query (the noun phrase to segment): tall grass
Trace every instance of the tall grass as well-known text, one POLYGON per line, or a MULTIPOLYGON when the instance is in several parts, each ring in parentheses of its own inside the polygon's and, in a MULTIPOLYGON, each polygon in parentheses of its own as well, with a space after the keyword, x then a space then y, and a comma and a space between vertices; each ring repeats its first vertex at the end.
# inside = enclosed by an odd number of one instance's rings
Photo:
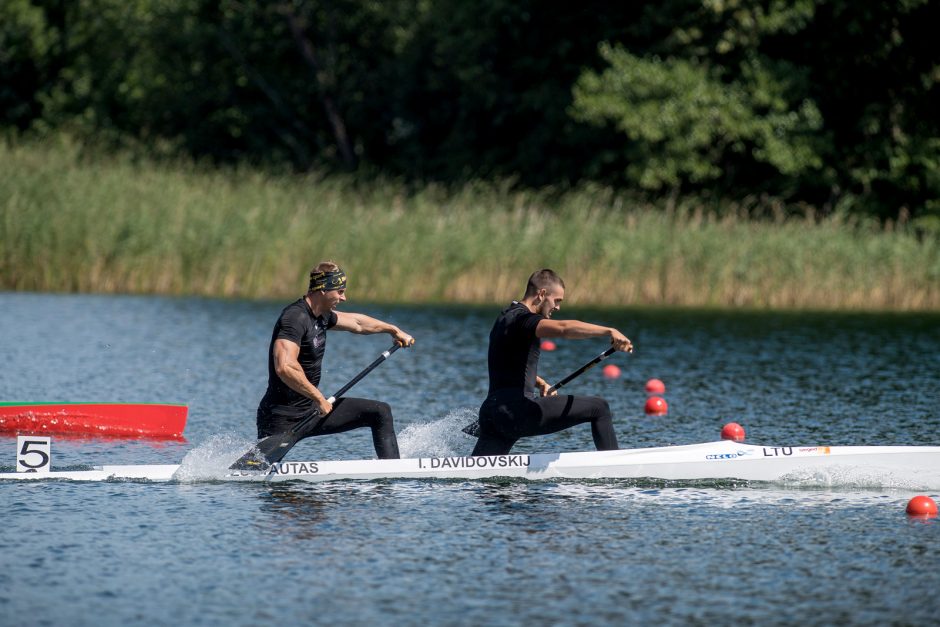
POLYGON ((323 259, 333 258, 348 271, 351 298, 387 302, 493 302, 519 296, 530 271, 545 266, 558 270, 568 283, 567 302, 600 305, 662 305, 885 310, 940 310, 940 244, 936 237, 920 237, 903 225, 888 228, 839 216, 752 220, 744 210, 705 211, 690 204, 660 207, 632 203, 608 189, 588 187, 559 195, 541 191, 519 192, 484 183, 469 184, 456 191, 429 186, 415 192, 394 181, 360 184, 351 179, 265 175, 248 169, 224 171, 187 164, 167 166, 119 157, 83 159, 75 146, 61 139, 53 143, 0 145, 0 289, 179 294, 284 298, 302 293, 310 266, 323 259))

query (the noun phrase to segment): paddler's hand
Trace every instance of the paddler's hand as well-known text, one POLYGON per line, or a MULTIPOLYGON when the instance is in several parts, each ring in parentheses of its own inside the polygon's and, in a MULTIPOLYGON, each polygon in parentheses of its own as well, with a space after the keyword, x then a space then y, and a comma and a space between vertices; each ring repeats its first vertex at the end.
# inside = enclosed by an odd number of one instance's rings
POLYGON ((415 341, 413 337, 397 328, 393 334, 393 336, 395 341, 400 347, 407 348, 413 345, 415 341))
POLYGON ((543 397, 546 396, 552 396, 557 395, 557 391, 550 391, 551 385, 545 380, 538 377, 536 380, 536 386, 539 391, 539 395, 543 397))
POLYGON ((633 346, 630 340, 616 329, 611 329, 610 336, 611 334, 611 345, 617 350, 630 353, 633 353, 633 346))
POLYGON ((333 410, 333 405, 326 397, 322 397, 313 401, 317 406, 318 410, 322 416, 326 416, 333 410))

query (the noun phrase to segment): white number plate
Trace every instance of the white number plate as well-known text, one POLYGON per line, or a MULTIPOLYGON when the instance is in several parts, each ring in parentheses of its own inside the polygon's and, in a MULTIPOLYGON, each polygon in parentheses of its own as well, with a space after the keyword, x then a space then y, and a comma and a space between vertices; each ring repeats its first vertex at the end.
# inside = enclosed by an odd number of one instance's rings
POLYGON ((51 438, 39 436, 21 436, 17 436, 17 451, 16 472, 34 472, 45 473, 50 471, 51 465, 51 438))

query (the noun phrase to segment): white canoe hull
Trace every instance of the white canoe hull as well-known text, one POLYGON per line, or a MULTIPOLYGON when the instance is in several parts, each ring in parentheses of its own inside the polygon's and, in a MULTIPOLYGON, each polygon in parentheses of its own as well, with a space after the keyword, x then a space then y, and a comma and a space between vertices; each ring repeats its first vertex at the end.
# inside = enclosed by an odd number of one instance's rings
MULTIPOLYGON (((610 451, 539 454, 515 454, 487 457, 441 457, 392 460, 361 460, 281 462, 266 473, 232 473, 198 479, 209 481, 312 481, 399 479, 480 479, 504 477, 530 480, 644 478, 672 480, 734 480, 777 482, 789 480, 856 484, 905 487, 940 488, 940 446, 843 446, 771 447, 720 441, 702 444, 610 451)), ((81 481, 126 480, 157 481, 188 481, 186 469, 175 465, 104 466, 89 470, 36 473, 0 473, 0 480, 28 480, 55 479, 81 481)))

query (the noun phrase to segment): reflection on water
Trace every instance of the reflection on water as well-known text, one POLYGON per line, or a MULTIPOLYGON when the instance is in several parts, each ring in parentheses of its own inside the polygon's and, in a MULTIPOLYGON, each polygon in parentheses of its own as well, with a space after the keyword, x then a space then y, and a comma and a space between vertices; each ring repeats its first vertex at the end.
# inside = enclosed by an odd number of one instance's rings
POLYGON ((327 520, 326 511, 329 507, 328 497, 296 490, 288 486, 277 486, 258 496, 262 501, 260 509, 265 516, 259 520, 259 531, 271 530, 280 535, 288 535, 300 540, 309 540, 323 534, 319 525, 327 520), (273 528, 266 525, 270 520, 275 523, 273 528))
POLYGON ((870 507, 897 503, 902 511, 910 492, 903 489, 829 489, 816 486, 782 486, 760 482, 722 481, 608 480, 589 480, 528 481, 515 479, 490 479, 477 481, 445 480, 345 481, 313 484, 302 482, 271 484, 258 492, 261 512, 276 518, 278 531, 295 530, 301 533, 312 532, 317 526, 336 524, 329 517, 342 517, 350 511, 384 509, 394 501, 397 510, 426 505, 431 500, 446 501, 449 496, 459 495, 464 509, 459 514, 468 518, 540 513, 533 521, 540 520, 558 510, 603 504, 609 506, 702 507, 722 509, 735 509, 745 506, 782 506, 798 508, 821 508, 870 507))

